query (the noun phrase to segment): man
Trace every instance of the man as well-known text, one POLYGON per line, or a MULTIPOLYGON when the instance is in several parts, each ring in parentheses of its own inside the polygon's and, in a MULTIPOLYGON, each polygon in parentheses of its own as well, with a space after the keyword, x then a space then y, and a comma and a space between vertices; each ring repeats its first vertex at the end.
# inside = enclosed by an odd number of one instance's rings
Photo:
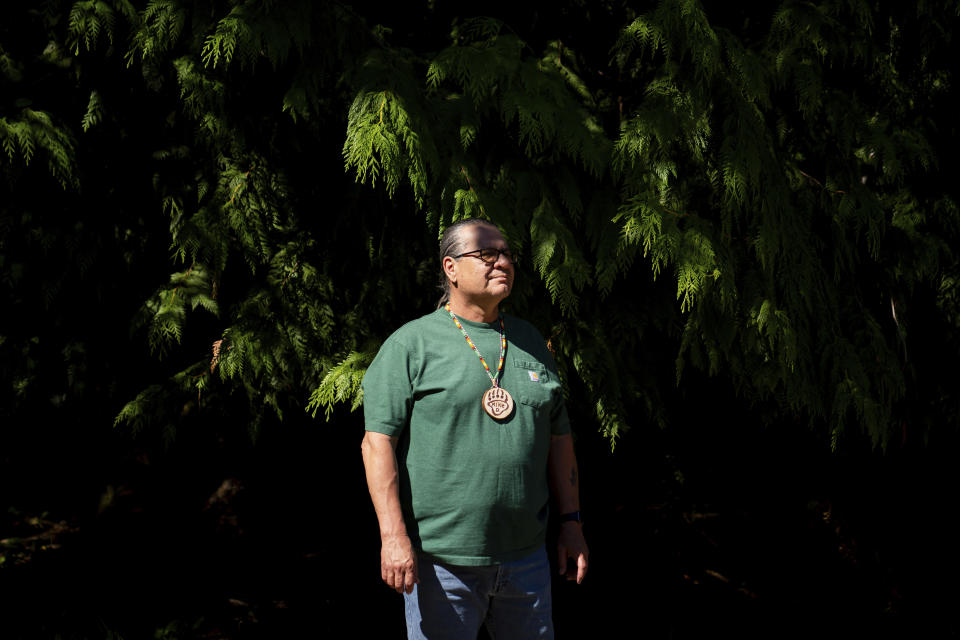
POLYGON ((362 446, 367 482, 381 529, 381 579, 404 596, 409 638, 475 638, 483 623, 495 638, 553 638, 549 568, 544 542, 550 496, 560 523, 557 556, 561 572, 581 583, 588 568, 588 549, 581 530, 577 464, 556 367, 541 335, 528 322, 499 314, 499 303, 510 294, 515 277, 514 257, 497 227, 481 219, 467 219, 447 228, 441 241, 441 264, 445 294, 437 310, 399 328, 383 345, 363 380, 366 431, 362 446), (567 571, 568 559, 577 566, 567 571))

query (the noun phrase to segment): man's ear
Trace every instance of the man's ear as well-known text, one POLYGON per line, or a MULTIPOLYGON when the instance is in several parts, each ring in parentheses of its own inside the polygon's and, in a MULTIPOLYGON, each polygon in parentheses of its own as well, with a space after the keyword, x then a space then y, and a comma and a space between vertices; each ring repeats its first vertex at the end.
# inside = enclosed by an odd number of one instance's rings
POLYGON ((452 256, 444 256, 442 263, 443 270, 448 280, 452 286, 456 286, 457 282, 457 262, 452 256))

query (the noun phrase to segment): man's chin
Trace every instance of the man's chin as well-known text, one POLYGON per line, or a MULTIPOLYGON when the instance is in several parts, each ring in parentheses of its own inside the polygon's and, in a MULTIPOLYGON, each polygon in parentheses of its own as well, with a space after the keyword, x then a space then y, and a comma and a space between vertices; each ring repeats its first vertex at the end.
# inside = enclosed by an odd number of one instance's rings
POLYGON ((501 299, 506 298, 510 293, 512 288, 511 285, 505 282, 493 282, 489 288, 492 295, 501 299))

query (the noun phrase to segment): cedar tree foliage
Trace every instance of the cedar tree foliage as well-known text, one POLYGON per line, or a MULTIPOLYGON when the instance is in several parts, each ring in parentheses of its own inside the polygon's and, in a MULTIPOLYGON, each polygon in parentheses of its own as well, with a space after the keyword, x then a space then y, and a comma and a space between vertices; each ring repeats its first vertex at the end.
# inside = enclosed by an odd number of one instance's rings
POLYGON ((807 423, 831 443, 853 428, 880 446, 957 425, 958 374, 935 370, 940 357, 956 362, 960 314, 956 188, 944 164, 956 145, 951 37, 958 20, 955 2, 885 3, 865 0, 783 1, 753 7, 692 0, 475 7, 427 3, 385 13, 374 5, 308 0, 50 0, 9 7, 0 28, 0 256, 6 317, 0 337, 4 421, 43 403, 70 403, 91 368, 108 367, 75 327, 101 323, 148 364, 112 373, 116 423, 173 435, 184 413, 244 406, 251 435, 293 411, 336 412, 361 405, 361 377, 383 339, 402 322, 432 310, 437 294, 436 240, 449 223, 473 215, 496 222, 523 258, 510 312, 533 319, 551 343, 575 417, 593 422, 613 444, 631 425, 670 425, 670 397, 695 398, 703 381, 723 380, 760 419, 807 423))

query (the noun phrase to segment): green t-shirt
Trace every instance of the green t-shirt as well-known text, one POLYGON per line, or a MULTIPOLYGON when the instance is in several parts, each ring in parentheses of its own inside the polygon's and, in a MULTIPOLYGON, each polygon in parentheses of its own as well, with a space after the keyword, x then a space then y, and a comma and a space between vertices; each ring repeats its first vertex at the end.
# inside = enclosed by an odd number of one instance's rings
MULTIPOLYGON (((522 558, 544 543, 548 507, 547 458, 551 434, 561 435, 570 431, 556 367, 542 336, 530 323, 504 315, 507 343, 501 386, 512 395, 516 407, 509 418, 498 422, 484 412, 480 398, 492 384, 481 363, 445 310, 441 309, 404 325, 385 341, 363 379, 365 429, 399 437, 400 497, 408 533, 417 549, 446 563, 464 565, 489 565, 522 558)), ((459 319, 495 375, 500 349, 499 323, 479 323, 459 319)))

